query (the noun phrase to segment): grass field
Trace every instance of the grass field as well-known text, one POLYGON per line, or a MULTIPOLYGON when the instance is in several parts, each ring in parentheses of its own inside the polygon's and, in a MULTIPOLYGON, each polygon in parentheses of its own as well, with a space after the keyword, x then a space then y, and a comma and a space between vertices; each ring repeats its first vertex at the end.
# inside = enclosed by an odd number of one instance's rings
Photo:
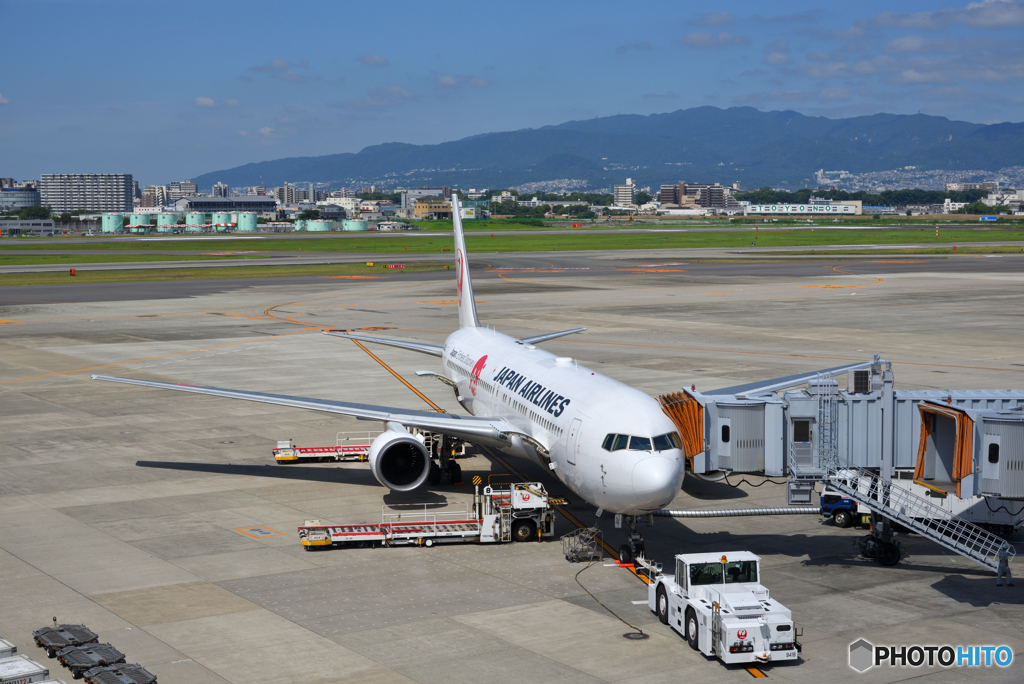
POLYGON ((268 258, 267 255, 254 254, 221 256, 200 254, 188 255, 146 254, 142 255, 132 254, 91 254, 83 250, 81 254, 65 255, 0 255, 0 266, 41 265, 68 263, 80 264, 85 263, 95 264, 108 263, 165 261, 196 261, 241 258, 268 258))
MULTIPOLYGON (((347 238, 302 239, 278 236, 255 240, 202 240, 108 243, 88 242, 46 245, 42 240, 1 242, 0 252, 27 250, 95 251, 145 250, 154 252, 194 250, 198 253, 241 251, 275 252, 390 253, 441 254, 452 250, 451 236, 412 233, 395 236, 374 236, 347 238)), ((754 231, 748 228, 744 230, 661 233, 657 232, 631 233, 612 231, 596 234, 538 235, 525 232, 514 234, 467 234, 467 247, 470 253, 522 252, 694 248, 748 248, 754 239, 754 231)), ((942 246, 971 242, 1024 242, 1024 230, 1014 228, 969 229, 943 228, 937 238, 933 229, 793 230, 760 229, 757 233, 757 247, 845 246, 920 243, 942 246)))
POLYGON ((0 287, 35 285, 141 282, 281 277, 294 276, 317 276, 359 279, 390 276, 401 273, 431 271, 448 269, 448 264, 407 264, 405 269, 385 271, 381 265, 372 267, 358 264, 293 266, 216 267, 133 270, 101 270, 93 271, 78 269, 74 278, 65 272, 47 273, 0 274, 0 287))
POLYGON ((1008 245, 994 245, 988 246, 945 247, 922 248, 886 249, 839 249, 792 251, 778 251, 771 254, 792 255, 889 255, 895 254, 904 255, 923 255, 986 254, 1003 254, 1012 253, 1017 254, 1024 253, 1024 246, 1008 245))

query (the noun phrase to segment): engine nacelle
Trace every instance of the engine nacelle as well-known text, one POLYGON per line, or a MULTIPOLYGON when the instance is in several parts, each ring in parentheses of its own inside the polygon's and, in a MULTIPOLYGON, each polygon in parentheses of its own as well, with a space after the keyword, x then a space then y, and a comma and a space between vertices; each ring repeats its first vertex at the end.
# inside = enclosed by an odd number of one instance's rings
POLYGON ((410 491, 418 488, 424 484, 430 472, 431 460, 424 444, 410 433, 389 430, 376 437, 371 446, 368 458, 371 469, 377 480, 383 485, 395 491, 410 491))

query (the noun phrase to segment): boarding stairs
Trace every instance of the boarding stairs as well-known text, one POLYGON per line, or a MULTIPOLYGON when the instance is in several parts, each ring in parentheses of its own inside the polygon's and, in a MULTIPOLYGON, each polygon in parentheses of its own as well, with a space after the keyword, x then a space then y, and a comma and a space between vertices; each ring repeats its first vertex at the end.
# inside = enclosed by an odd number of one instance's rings
MULTIPOLYGON (((943 547, 993 571, 998 568, 998 552, 1005 540, 982 528, 957 517, 950 511, 907 489, 883 480, 879 473, 851 464, 838 456, 836 392, 832 385, 824 383, 825 378, 819 378, 818 403, 818 454, 813 463, 793 461, 790 465, 795 480, 816 479, 890 521, 896 522, 933 541, 943 547)), ((1016 555, 1012 545, 1009 556, 1016 555)), ((791 441, 790 454, 795 453, 791 441)))

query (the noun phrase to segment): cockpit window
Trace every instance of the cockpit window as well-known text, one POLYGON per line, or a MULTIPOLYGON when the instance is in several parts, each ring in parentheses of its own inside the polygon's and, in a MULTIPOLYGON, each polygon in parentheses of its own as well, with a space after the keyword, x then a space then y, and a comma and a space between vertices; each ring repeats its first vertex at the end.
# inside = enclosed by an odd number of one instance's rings
POLYGON ((681 448, 681 441, 677 433, 673 432, 657 436, 653 438, 654 449, 658 451, 668 450, 673 448, 677 449, 681 448))
POLYGON ((611 448, 615 438, 615 434, 608 434, 603 441, 602 448, 607 451, 611 451, 611 448))
POLYGON ((630 436, 629 449, 639 451, 651 451, 651 439, 647 437, 630 436))
POLYGON ((628 435, 616 435, 614 444, 612 450, 615 451, 625 449, 627 448, 629 437, 628 435))

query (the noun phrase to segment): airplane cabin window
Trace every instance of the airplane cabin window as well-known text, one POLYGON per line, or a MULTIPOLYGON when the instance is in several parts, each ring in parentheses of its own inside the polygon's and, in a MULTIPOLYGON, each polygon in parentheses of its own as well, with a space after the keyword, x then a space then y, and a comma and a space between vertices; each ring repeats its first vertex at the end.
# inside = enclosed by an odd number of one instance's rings
POLYGON ((651 451, 651 439, 647 437, 632 436, 630 439, 629 450, 645 451, 651 451))
POLYGON ((678 449, 682 449, 682 442, 680 437, 677 432, 672 432, 667 434, 674 447, 678 449))
POLYGON ((602 447, 605 451, 610 451, 615 438, 615 434, 608 434, 604 440, 602 447))
POLYGON ((628 435, 616 435, 615 440, 612 451, 622 450, 627 448, 629 437, 628 435))

